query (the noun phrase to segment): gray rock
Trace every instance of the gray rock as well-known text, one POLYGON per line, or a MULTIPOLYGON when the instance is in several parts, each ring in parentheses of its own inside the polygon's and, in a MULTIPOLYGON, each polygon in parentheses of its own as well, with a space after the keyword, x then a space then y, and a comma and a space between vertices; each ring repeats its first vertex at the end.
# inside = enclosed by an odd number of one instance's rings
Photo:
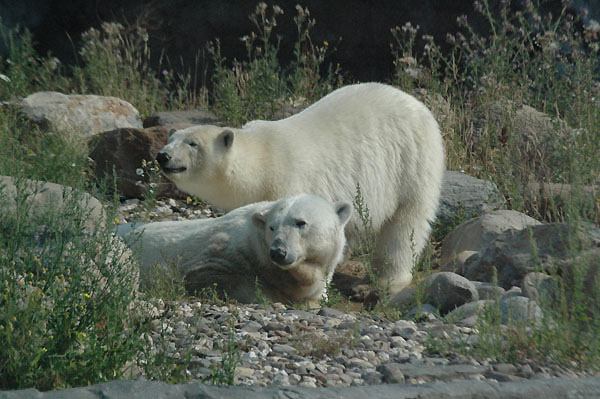
POLYGON ((478 300, 478 295, 476 287, 469 281, 465 278, 457 274, 450 272, 441 272, 430 275, 423 283, 425 290, 426 301, 439 308, 441 314, 444 314, 468 302, 474 301, 478 300))
POLYGON ((488 306, 492 305, 495 302, 492 300, 479 300, 472 302, 466 303, 446 315, 446 320, 455 321, 462 325, 469 324, 470 326, 474 325, 477 318, 487 305, 488 306), (468 319, 466 323, 464 321, 468 319))
POLYGON ((438 309, 434 306, 430 304, 422 304, 422 305, 414 307, 407 312, 405 318, 411 320, 417 318, 420 320, 425 320, 430 321, 435 320, 439 318, 439 313, 438 309))
POLYGON ((221 125, 221 122, 218 117, 211 112, 206 110, 188 110, 186 111, 166 111, 158 112, 144 119, 143 124, 144 128, 159 126, 186 125, 221 125))
POLYGON ((484 249, 503 232, 509 229, 520 230, 528 226, 541 224, 540 222, 522 213, 512 210, 497 210, 467 221, 458 226, 449 234, 445 238, 442 245, 441 258, 440 262, 442 265, 443 270, 452 270, 455 266, 453 261, 457 256, 465 251, 473 251, 478 252, 484 249))
POLYGON ((271 399, 286 397, 295 398, 334 399, 343 397, 347 399, 386 398, 405 399, 419 397, 423 398, 490 399, 505 397, 516 399, 528 399, 536 397, 547 399, 580 398, 594 398, 600 396, 600 377, 589 377, 576 379, 562 378, 500 383, 472 381, 464 381, 448 383, 432 383, 415 385, 395 384, 368 386, 323 388, 287 387, 260 388, 239 386, 233 387, 223 387, 194 383, 170 385, 162 382, 148 381, 117 381, 89 386, 48 392, 40 392, 34 389, 0 392, 0 399, 81 399, 120 398, 137 399, 162 398, 179 399, 197 397, 208 399, 232 399, 242 397, 246 399, 271 399))
POLYGON ((485 299, 498 299, 504 295, 505 289, 491 283, 475 281, 470 282, 476 287, 480 300, 485 299))
POLYGON ((34 223, 45 223, 43 219, 45 214, 51 210, 57 211, 66 206, 74 206, 68 202, 76 200, 82 209, 88 216, 84 223, 87 229, 91 230, 98 224, 102 225, 104 220, 105 215, 102 204, 94 197, 87 193, 75 191, 72 188, 53 183, 24 179, 19 179, 7 176, 0 176, 0 197, 7 201, 5 204, 8 211, 15 211, 17 204, 15 200, 18 191, 22 197, 27 197, 31 205, 28 217, 30 217, 34 223))
POLYGON ((406 288, 392 296, 389 301, 389 305, 395 307, 401 308, 405 308, 408 306, 414 305, 416 298, 416 292, 415 288, 406 288))
POLYGON ((317 314, 321 316, 339 318, 345 315, 346 314, 338 310, 327 307, 324 307, 319 310, 317 314))
POLYGON ((521 285, 521 289, 524 296, 530 299, 538 302, 543 301, 549 301, 553 296, 553 282, 552 277, 544 273, 532 272, 525 275, 521 285))
POLYGON ((484 104, 473 110, 474 128, 473 142, 476 148, 489 141, 488 137, 491 135, 500 136, 500 140, 506 141, 511 140, 518 145, 511 146, 518 151, 514 156, 523 159, 533 160, 536 166, 544 166, 557 147, 557 142, 567 146, 570 138, 577 135, 576 130, 569 128, 564 121, 556 119, 529 106, 504 99, 495 102, 484 104), (552 137, 561 139, 550 139, 552 137))
POLYGON ((37 92, 23 99, 21 103, 21 112, 30 120, 40 123, 44 129, 57 131, 66 134, 73 134, 77 137, 86 139, 95 134, 105 131, 113 130, 117 128, 142 128, 141 118, 138 111, 129 103, 118 98, 93 95, 66 95, 56 92, 37 92))
MULTIPOLYGON (((572 256, 571 244, 576 245, 581 256, 593 258, 593 253, 600 245, 600 228, 587 223, 579 223, 573 226, 562 223, 535 225, 522 230, 509 229, 502 233, 482 251, 480 258, 470 257, 465 264, 465 271, 464 276, 470 280, 474 280, 491 282, 496 269, 498 277, 498 284, 505 288, 520 286, 523 278, 527 273, 537 271, 552 271, 557 265, 565 271, 569 269, 570 264, 576 263, 572 256)), ((590 277, 594 280, 594 273, 592 269, 590 277)))
POLYGON ((522 296, 512 296, 500 300, 499 305, 501 313, 501 318, 502 324, 509 324, 511 323, 519 325, 523 323, 527 323, 532 325, 539 326, 542 324, 544 316, 542 310, 536 302, 522 296))
POLYGON ((467 216, 474 215, 478 215, 489 212, 503 207, 504 201, 495 184, 491 182, 478 179, 456 171, 446 171, 444 177, 438 219, 443 222, 449 220, 460 212, 464 212, 467 216))

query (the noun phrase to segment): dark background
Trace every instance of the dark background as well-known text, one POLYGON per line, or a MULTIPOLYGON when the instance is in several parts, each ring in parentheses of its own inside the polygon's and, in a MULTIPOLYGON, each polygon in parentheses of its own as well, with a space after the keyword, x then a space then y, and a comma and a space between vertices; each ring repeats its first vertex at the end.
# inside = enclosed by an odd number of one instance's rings
MULTIPOLYGON (((205 57, 205 45, 209 41, 220 37, 223 55, 230 60, 234 57, 242 60, 246 55, 246 50, 239 38, 251 32, 253 26, 248 17, 254 10, 258 1, 192 0, 153 1, 135 0, 23 0, 0 0, 0 16, 6 26, 26 26, 33 34, 38 52, 44 55, 49 51, 64 63, 77 62, 76 49, 82 32, 105 21, 113 21, 125 24, 139 22, 148 27, 153 56, 157 59, 163 49, 176 69, 181 69, 181 59, 186 68, 194 67, 196 55, 200 56, 200 71, 211 64, 205 57)), ((378 0, 317 0, 299 1, 277 0, 276 4, 286 13, 279 17, 274 33, 282 35, 280 61, 285 64, 292 55, 292 47, 297 38, 296 27, 293 18, 296 14, 295 5, 299 3, 309 8, 311 15, 318 22, 311 32, 314 43, 326 41, 337 50, 329 55, 328 62, 339 64, 350 79, 364 81, 374 80, 383 81, 391 77, 392 59, 390 44, 393 40, 390 29, 409 21, 414 25, 420 25, 419 37, 424 34, 434 35, 437 43, 444 44, 446 33, 457 31, 456 17, 465 13, 477 29, 486 30, 472 7, 472 0, 439 1, 431 0, 390 1, 378 0)), ((572 7, 573 12, 587 6, 591 18, 600 20, 600 0, 577 0, 572 7)), ((557 12, 561 6, 560 0, 552 0, 545 3, 544 12, 557 12)), ((500 0, 490 0, 491 7, 497 9, 500 0)), ((513 1, 513 5, 518 8, 521 0, 513 1)))

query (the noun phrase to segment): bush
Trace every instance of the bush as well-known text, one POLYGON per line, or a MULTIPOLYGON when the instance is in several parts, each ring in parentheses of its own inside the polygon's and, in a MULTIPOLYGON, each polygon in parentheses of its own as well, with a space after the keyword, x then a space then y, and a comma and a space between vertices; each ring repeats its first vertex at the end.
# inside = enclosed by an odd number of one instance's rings
POLYGON ((125 363, 133 357, 141 344, 129 317, 131 304, 135 299, 135 278, 132 274, 131 261, 125 247, 116 245, 109 222, 102 220, 93 221, 85 204, 85 197, 78 190, 64 190, 64 206, 57 209, 49 209, 36 217, 32 199, 41 189, 29 181, 17 180, 16 209, 8 209, 9 200, 4 193, 0 200, 0 306, 3 310, 0 317, 0 389, 36 387, 43 390, 94 383, 114 379, 123 375, 125 363), (88 228, 91 222, 95 228, 88 228))

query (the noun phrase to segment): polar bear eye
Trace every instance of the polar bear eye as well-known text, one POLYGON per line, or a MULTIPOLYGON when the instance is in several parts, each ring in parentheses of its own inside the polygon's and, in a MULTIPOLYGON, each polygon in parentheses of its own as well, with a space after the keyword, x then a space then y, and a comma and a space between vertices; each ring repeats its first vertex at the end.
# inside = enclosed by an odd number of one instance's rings
POLYGON ((199 145, 195 142, 192 141, 187 144, 192 147, 196 147, 199 145))
POLYGON ((297 220, 296 222, 296 226, 299 228, 304 228, 306 225, 307 224, 306 221, 302 220, 297 220))

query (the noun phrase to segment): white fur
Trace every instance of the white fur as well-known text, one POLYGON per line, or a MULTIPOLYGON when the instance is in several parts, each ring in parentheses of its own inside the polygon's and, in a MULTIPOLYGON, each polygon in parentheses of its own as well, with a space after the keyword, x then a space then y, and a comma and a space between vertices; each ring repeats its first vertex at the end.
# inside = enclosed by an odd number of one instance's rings
POLYGON ((342 259, 345 242, 344 227, 351 215, 352 205, 346 201, 332 203, 316 196, 304 194, 272 202, 260 202, 237 209, 220 218, 185 221, 175 221, 148 223, 126 233, 133 246, 141 247, 141 281, 147 281, 150 267, 156 264, 163 265, 170 262, 185 276, 187 290, 194 291, 210 287, 215 283, 231 297, 244 302, 255 301, 255 282, 258 277, 264 293, 272 299, 289 302, 309 301, 314 304, 318 302, 324 293, 325 286, 330 281, 336 266, 342 259), (290 263, 283 266, 277 264, 270 259, 270 250, 276 240, 287 250, 290 263), (300 221, 306 224, 297 226, 300 221))
MULTIPOLYGON (((444 167, 443 142, 436 121, 426 106, 411 96, 390 86, 376 83, 366 83, 347 86, 333 92, 298 114, 279 121, 253 121, 238 129, 209 126, 195 126, 175 132, 161 152, 173 156, 166 166, 173 168, 183 166, 188 169, 180 173, 165 173, 181 189, 226 210, 254 202, 282 198, 306 191, 332 201, 355 198, 357 182, 368 207, 376 234, 377 267, 380 272, 380 283, 389 284, 392 292, 397 292, 411 282, 413 261, 420 253, 426 242, 438 205, 444 167), (197 143, 195 147, 188 146, 192 142, 197 143)), ((355 230, 360 224, 355 216, 348 231, 351 246, 356 244, 355 230)))

